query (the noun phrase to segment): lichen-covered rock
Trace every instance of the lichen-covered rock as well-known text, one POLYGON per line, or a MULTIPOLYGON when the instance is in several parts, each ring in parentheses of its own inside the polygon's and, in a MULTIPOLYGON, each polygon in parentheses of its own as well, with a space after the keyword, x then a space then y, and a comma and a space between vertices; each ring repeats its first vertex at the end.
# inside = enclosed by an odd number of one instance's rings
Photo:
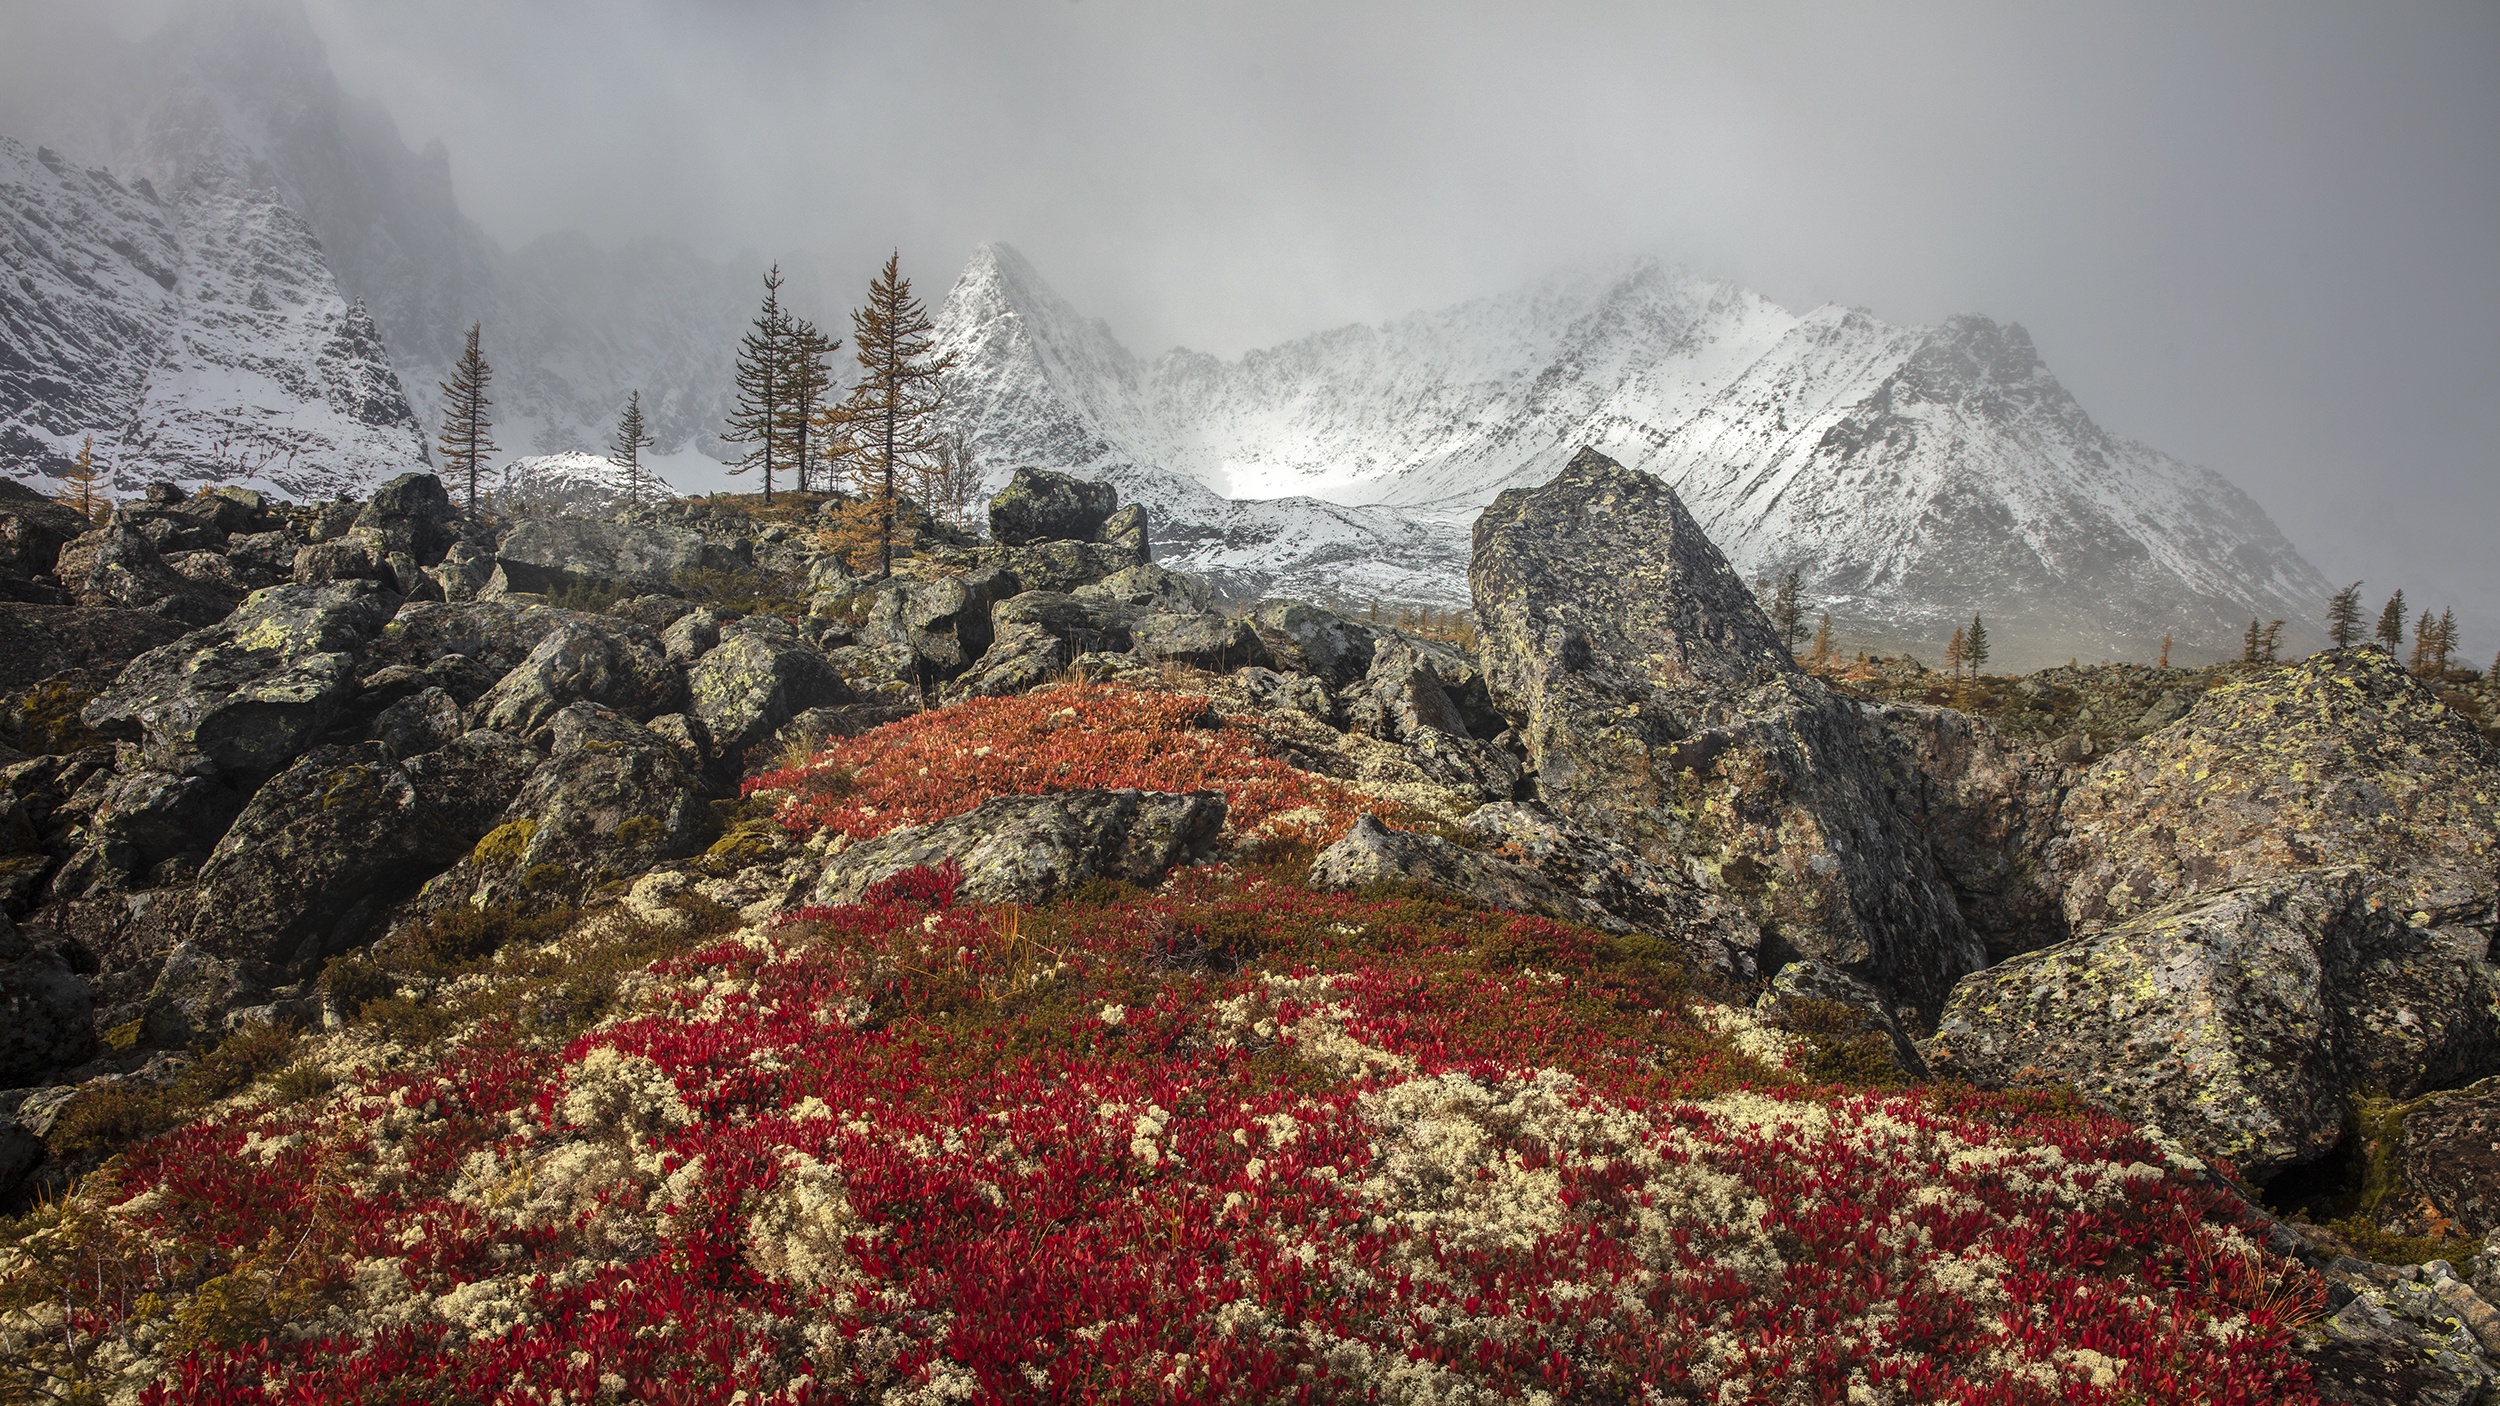
POLYGON ((227 620, 139 656, 81 712, 87 725, 108 737, 137 743, 144 764, 175 772, 196 770, 199 764, 234 777, 269 776, 292 760, 341 712, 355 685, 357 656, 389 617, 396 599, 369 581, 273 587, 253 594, 227 620))
POLYGON ((1637 930, 1672 940, 1697 967, 1745 980, 1754 977, 1761 936, 1746 913, 1722 893, 1693 879, 1680 869, 1652 862, 1627 846, 1571 828, 1538 804, 1503 801, 1476 807, 1459 824, 1485 848, 1529 866, 1637 930))
POLYGON ((1929 1073, 1915 1045, 1879 991, 1856 976, 1825 963, 1803 960, 1783 965, 1753 1005, 1756 1018, 1769 1026, 1811 1038, 1826 1047, 1851 1044, 1871 1036, 1895 1070, 1922 1079, 1929 1073))
POLYGON ((459 864, 431 883, 417 901, 421 909, 456 900, 482 905, 574 902, 603 884, 638 874, 695 851, 703 817, 700 789, 668 740, 627 718, 584 702, 558 713, 550 722, 551 751, 528 776, 492 829, 486 830, 459 864))
POLYGON ((54 881, 55 892, 70 895, 117 887, 177 857, 196 863, 210 852, 247 799, 248 791, 215 776, 172 772, 144 766, 106 778, 85 825, 82 847, 54 881))
POLYGON ((2124 919, 2199 890, 2310 868, 2353 866, 2377 875, 2388 901, 2433 923, 2467 922, 2489 931, 2500 886, 2500 768, 2477 732, 2378 647, 2367 646, 2318 654, 2296 664, 2224 683, 2207 692, 2183 720, 2090 768, 2063 799, 2061 837, 2051 852, 2073 922, 2124 919))
POLYGON ((993 638, 992 605, 1023 590, 1013 573, 996 568, 984 568, 927 582, 898 578, 879 583, 862 629, 867 639, 907 645, 922 662, 929 677, 940 682, 963 672, 988 649, 993 638))
POLYGON ((1204 577, 1189 573, 1175 572, 1155 564, 1143 564, 1125 568, 1099 581, 1078 588, 1073 594, 1086 599, 1104 601, 1146 613, 1196 614, 1210 610, 1215 603, 1215 587, 1204 577))
POLYGON ((1235 671, 1233 676, 1254 704, 1263 710, 1288 709, 1302 713, 1324 724, 1335 724, 1341 716, 1338 702, 1323 680, 1303 672, 1283 672, 1256 666, 1249 666, 1235 671))
POLYGON ((951 703, 974 697, 1005 696, 1027 692, 1045 682, 1072 662, 1077 652, 1062 636, 1034 623, 1000 626, 986 652, 969 670, 947 683, 941 691, 941 700, 951 703))
POLYGON ((1265 666, 1270 662, 1255 632, 1246 622, 1213 612, 1186 614, 1151 613, 1136 617, 1129 629, 1132 652, 1148 660, 1181 664, 1215 673, 1224 673, 1243 666, 1265 666))
POLYGON ((11 933, 0 935, 0 1086, 21 1085, 45 1073, 76 1064, 90 1055, 94 1047, 91 992, 56 949, 43 947, 30 950, 11 933))
POLYGON ((702 721, 719 757, 729 764, 741 760, 749 748, 769 740, 785 722, 804 709, 849 703, 855 698, 824 653, 795 639, 756 631, 732 631, 687 674, 689 710, 702 721))
POLYGON ((1963 916, 1995 962, 2062 941, 2070 934, 2060 885, 2049 858, 2069 774, 2040 753, 2011 742, 1988 723, 1951 709, 1894 703, 1873 712, 1894 747, 1903 772, 1895 792, 1953 889, 1963 916))
POLYGON ((507 591, 544 594, 572 589, 665 594, 680 592, 680 576, 685 572, 733 570, 748 564, 752 548, 743 538, 720 544, 693 530, 646 523, 627 523, 566 517, 530 518, 514 528, 496 550, 496 569, 507 591))
POLYGON ((551 633, 571 622, 600 618, 526 599, 498 598, 464 602, 413 602, 402 605, 370 647, 367 658, 372 665, 404 664, 421 669, 446 656, 457 655, 468 659, 496 680, 521 664, 551 633))
POLYGON ((99 685, 108 681, 138 655, 181 638, 188 630, 183 624, 149 612, 113 609, 93 610, 64 605, 0 602, 0 691, 16 694, 58 675, 73 675, 99 685))
POLYGON ((1110 484, 1080 479, 1054 470, 1017 468, 1007 486, 989 502, 988 517, 992 538, 1003 546, 1016 546, 1054 540, 1088 541, 1095 538, 1118 505, 1117 490, 1110 484))
POLYGON ((1216 792, 1170 793, 1129 790, 1090 790, 996 798, 968 813, 928 825, 904 828, 846 849, 827 863, 814 883, 810 901, 824 905, 854 901, 876 880, 916 866, 956 863, 963 874, 962 895, 982 902, 1044 903, 1093 877, 1152 884, 1174 867, 1206 856, 1221 830, 1227 804, 1216 792))
POLYGON ((1365 814, 1337 841, 1319 852, 1307 881, 1314 890, 1354 890, 1376 883, 1393 881, 1413 884, 1435 892, 1511 911, 1535 914, 1620 933, 1633 931, 1632 925, 1528 866, 1491 853, 1468 849, 1439 836, 1392 830, 1365 814))
POLYGON ((94 525, 75 509, 54 500, 13 479, 0 479, 0 568, 28 575, 52 572, 61 548, 92 530, 94 525))
POLYGON ((1427 730, 1465 739, 1471 735, 1466 719, 1443 686, 1433 663, 1406 638, 1394 635, 1379 639, 1362 682, 1348 687, 1342 695, 1349 728, 1385 740, 1407 740, 1427 730))
POLYGON ((294 582, 307 585, 350 580, 374 580, 399 589, 399 577, 390 562, 387 548, 374 533, 352 532, 346 536, 303 546, 294 555, 291 572, 294 582))
POLYGON ((406 553, 422 568, 440 563, 458 537, 454 529, 455 511, 441 480, 433 473, 413 472, 400 475, 381 485, 358 515, 355 526, 373 533, 385 544, 385 554, 406 553))
POLYGON ((427 686, 384 707, 371 726, 372 737, 396 757, 405 758, 437 750, 460 737, 465 730, 462 706, 456 696, 440 686, 427 686))
POLYGON ((576 702, 591 702, 640 720, 682 708, 686 698, 685 675, 668 660, 662 643, 646 629, 623 620, 584 616, 566 622, 547 635, 530 654, 477 702, 476 711, 482 727, 528 738, 558 712, 576 702))
POLYGON ((1879 743, 1858 711, 1798 668, 1753 597, 1667 486, 1585 449, 1545 488, 1507 491, 1477 521, 1471 581, 1492 700, 1517 722, 1545 804, 1571 825, 1619 841, 1661 865, 1697 865, 1742 899, 1766 935, 1790 953, 1831 961, 1875 983, 1897 1001, 1932 1013, 1956 979, 1985 960, 1942 875, 1890 795, 1879 743))
POLYGON ((1105 543, 1081 541, 1045 541, 1003 548, 997 558, 1025 589, 1065 593, 1103 581, 1141 562, 1126 548, 1105 543))
POLYGON ((1146 507, 1140 503, 1131 503, 1120 508, 1104 521, 1097 534, 1100 542, 1132 556, 1135 563, 1142 565, 1150 561, 1149 527, 1146 507))
POLYGON ((660 637, 667 660, 680 666, 690 666, 719 644, 724 617, 721 612, 708 608, 696 608, 674 619, 663 629, 660 637))
MULTIPOLYGON (((433 774, 443 785, 434 798, 381 743, 318 747, 259 789, 199 872, 192 938, 207 954, 283 966, 311 964, 362 942, 393 903, 466 854, 493 813, 440 793, 455 788, 443 772, 433 774)), ((481 743, 469 750, 496 764, 503 802, 523 776, 510 752, 481 743)))
POLYGON ((1450 791, 1480 800, 1502 802, 1517 800, 1527 789, 1525 764, 1519 757, 1498 742, 1477 740, 1427 727, 1418 727, 1401 739, 1406 756, 1427 778, 1450 791))
POLYGON ((2210 890, 1962 979, 1926 1052, 1938 1072, 1993 1086, 2043 1079, 2062 1081, 2120 1115, 2151 1123, 2256 1179, 2317 1159, 2337 1145, 2351 1094, 2364 1088, 2403 1097, 2486 1071, 2500 1060, 2500 989, 2478 938, 2465 929, 2425 930, 2372 898, 2372 875, 2345 870, 2311 872, 2210 890))
POLYGON ((2311 1372, 2320 1400, 2333 1406, 2481 1406, 2500 1385, 2500 1314, 2442 1260, 2422 1266, 2365 1264, 2347 1259, 2328 1265, 2323 1275, 2341 1307, 2303 1330, 2294 1347, 2311 1372))
POLYGON ((1278 668, 1310 674, 1333 687, 1349 684, 1369 674, 1375 647, 1375 633, 1363 625, 1316 606, 1290 600, 1270 600, 1259 603, 1250 619, 1278 668))
POLYGON ((2468 1235, 2483 1236, 2500 1229, 2500 1078, 2489 1078, 2466 1088, 2429 1095, 2405 1113, 2399 1155, 2406 1183, 2429 1200, 2438 1213, 2461 1226, 2468 1235))
POLYGON ((225 615, 231 602, 221 600, 168 566, 156 546, 132 524, 116 521, 89 532, 58 549, 53 574, 76 603, 85 607, 142 610, 197 627, 212 624, 225 615))

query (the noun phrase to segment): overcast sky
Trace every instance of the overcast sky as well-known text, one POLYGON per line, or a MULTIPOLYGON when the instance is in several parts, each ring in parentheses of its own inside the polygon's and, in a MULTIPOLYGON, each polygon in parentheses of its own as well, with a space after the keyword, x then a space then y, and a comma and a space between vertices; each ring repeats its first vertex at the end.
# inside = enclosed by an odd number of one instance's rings
POLYGON ((575 226, 606 239, 673 235, 719 255, 818 248, 867 268, 891 244, 935 291, 984 238, 1015 243, 1074 304, 1099 313, 1141 353, 1179 343, 1219 353, 1488 293, 1580 256, 1649 252, 1745 283, 1795 308, 1836 300, 1906 323, 1971 311, 2026 325, 2052 368, 2105 426, 2223 472, 2254 493, 2327 574, 2456 600, 2485 652, 2500 639, 2500 4, 1818 5, 1195 3, 1040 0, 975 5, 723 0, 308 0, 346 88, 383 101, 412 145, 443 139, 464 208, 507 245, 575 226))

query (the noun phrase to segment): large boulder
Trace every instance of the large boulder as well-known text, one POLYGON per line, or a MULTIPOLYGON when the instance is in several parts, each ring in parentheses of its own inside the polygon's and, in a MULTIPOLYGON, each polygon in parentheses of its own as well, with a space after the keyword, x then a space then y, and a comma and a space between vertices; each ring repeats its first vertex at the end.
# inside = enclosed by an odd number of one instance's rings
POLYGON ((356 518, 356 527, 376 534, 388 548, 385 554, 399 553, 411 556, 419 566, 431 567, 441 562, 457 538, 454 507, 440 479, 432 473, 414 472, 395 477, 382 485, 356 518))
POLYGON ((701 658, 687 676, 689 709, 704 725, 720 760, 730 766, 742 761, 748 749, 770 740, 788 720, 805 709, 851 703, 855 697, 824 653, 800 641, 793 632, 785 634, 760 627, 727 630, 719 645, 701 658))
POLYGON ((2040 1080, 2068 1083, 2108 1110, 2162 1129, 2260 1179, 2324 1156, 2341 1138, 2349 1099, 2361 1089, 2405 1097, 2500 1069, 2500 982, 2485 957, 2487 940, 2464 928, 2420 928, 2373 896, 2374 876, 2346 868, 2210 889, 1965 978, 1953 993, 1926 1053, 1938 1073, 1992 1086, 2040 1080))
POLYGON ((55 675, 74 674, 102 684, 138 656, 188 634, 186 625, 151 612, 116 609, 90 609, 61 605, 0 602, 0 692, 17 693, 55 675))
POLYGON ((685 675, 670 662, 661 641, 648 630, 623 620, 586 616, 565 622, 541 640, 533 652, 478 700, 474 711, 482 727, 526 738, 536 735, 556 713, 577 702, 589 702, 612 709, 640 721, 681 708, 686 700, 685 675))
POLYGON ((2460 1225, 2468 1235, 2483 1237, 2500 1228, 2500 1078, 2492 1078, 2463 1089, 2432 1094, 2404 1114, 2398 1153, 2406 1182, 2429 1201, 2438 1214, 2460 1225))
POLYGON ((1196 614, 1210 610, 1216 603, 1216 589, 1207 578, 1149 563, 1126 567, 1101 580, 1077 589, 1074 594, 1085 598, 1106 601, 1143 613, 1196 614))
POLYGON ((1431 659, 1404 637, 1393 635, 1378 640, 1362 682, 1345 690, 1342 700, 1350 729, 1391 741, 1410 740, 1429 730, 1464 739, 1471 734, 1465 718, 1444 687, 1431 659))
POLYGON ((28 945, 4 916, 0 917, 0 1087, 21 1085, 45 1073, 79 1063, 93 1053, 92 994, 56 949, 28 945))
POLYGON ((1211 611, 1194 613, 1155 613, 1138 616, 1130 625, 1131 652, 1147 659, 1184 665, 1210 672, 1223 673, 1242 667, 1265 667, 1270 661, 1257 635, 1246 622, 1211 611))
POLYGON ((12 479, 0 478, 0 568, 27 576, 52 572, 61 548, 93 529, 93 525, 83 514, 12 479))
POLYGON ((1568 824, 1626 845, 1655 864, 1707 870, 1752 913, 1775 957, 1808 956, 1843 967, 1925 1014, 1939 1009, 1954 980, 1984 963, 1984 952, 1958 913, 1950 887, 1890 794, 1879 742, 1857 710, 1801 670, 1750 593, 1667 485, 1585 449, 1546 487, 1505 491, 1477 522, 1471 580, 1491 698, 1519 727, 1544 803, 1568 824))
POLYGON ((273 774, 297 756, 338 716, 354 690, 358 655, 390 616, 397 599, 369 581, 273 587, 254 593, 227 620, 141 655, 81 712, 86 725, 109 737, 136 744, 141 764, 177 774, 206 770, 254 780, 273 774))
POLYGON ((2490 933, 2500 884, 2500 767, 2476 730, 2374 645, 2318 654, 2296 664, 2227 682, 2207 692, 2184 719, 2091 767, 2062 800, 2062 833, 2049 858, 2063 884, 2066 915, 2075 923, 2125 919, 2198 891, 2313 868, 2351 866, 2376 874, 2384 900, 2428 923, 2468 922, 2490 933))
POLYGON ((752 548, 742 538, 723 545, 687 529, 644 523, 627 523, 566 517, 529 518, 510 531, 496 552, 497 569, 507 591, 538 594, 575 590, 598 590, 634 595, 678 593, 681 573, 708 570, 735 570, 749 564, 752 548))
POLYGON ((1117 490, 1110 484, 1085 480, 1055 471, 1022 467, 1015 471, 1008 485, 990 501, 988 515, 992 538, 1004 547, 1056 540, 1086 541, 1095 539, 1118 505, 1117 490))
POLYGON ((318 747, 260 788, 200 870, 192 937, 210 956, 282 966, 311 966, 364 940, 393 903, 468 853, 528 774, 535 754, 493 733, 462 738, 458 754, 428 768, 399 762, 382 743, 318 747))
POLYGON ((1024 693, 1050 680, 1059 671, 1069 667, 1078 651, 1063 637, 1037 624, 1018 624, 999 627, 989 647, 971 668, 945 684, 940 697, 949 704, 973 697, 1007 696, 1024 693))
POLYGON ((1290 600, 1261 601, 1250 617, 1278 668, 1314 675, 1333 687, 1349 684, 1369 674, 1377 638, 1371 629, 1317 606, 1290 600))
POLYGON ((854 901, 875 881, 916 866, 956 863, 962 872, 964 897, 985 902, 1044 903, 1095 877, 1150 884, 1174 867, 1204 857, 1221 831, 1226 807, 1221 794, 1093 790, 998 798, 954 819, 899 830, 848 848, 828 862, 812 887, 811 902, 828 905, 854 901))
POLYGON ((600 886, 694 852, 707 819, 695 778, 666 739, 629 719, 587 703, 575 703, 550 720, 550 753, 527 778, 492 830, 486 832, 459 866, 445 876, 464 900, 481 904, 576 902, 600 886))
POLYGON ((210 625, 224 616, 233 602, 219 598, 168 566, 156 546, 132 524, 117 520, 85 534, 58 549, 53 574, 76 603, 84 607, 143 610, 194 626, 210 625))
POLYGON ((1105 543, 1078 541, 1046 541, 1004 548, 999 553, 1000 563, 1028 590, 1068 592, 1103 581, 1142 563, 1140 557, 1124 547, 1105 543))
POLYGON ((926 581, 898 578, 879 583, 861 631, 867 639, 907 645, 922 662, 928 678, 940 682, 963 672, 988 649, 993 637, 992 604, 1017 595, 1023 588, 1011 572, 991 567, 926 581))
POLYGON ((1539 915, 1620 933, 1633 931, 1632 925, 1529 866, 1491 853, 1467 848, 1439 836, 1392 830, 1369 814, 1358 817, 1345 835, 1317 854, 1307 884, 1317 891, 1346 891, 1384 882, 1399 882, 1495 908, 1539 915))
POLYGON ((1696 967, 1741 979, 1755 977, 1762 936, 1747 913, 1724 893, 1697 881, 1682 869, 1649 861, 1629 847, 1567 826, 1539 804, 1503 801, 1477 807, 1459 823, 1476 844, 1525 864, 1639 931, 1671 940, 1696 967))
POLYGON ((421 601, 402 605, 370 647, 369 658, 374 664, 403 664, 421 668, 444 657, 458 654, 497 678, 521 664, 552 633, 566 624, 596 618, 529 599, 497 599, 462 602, 421 601))

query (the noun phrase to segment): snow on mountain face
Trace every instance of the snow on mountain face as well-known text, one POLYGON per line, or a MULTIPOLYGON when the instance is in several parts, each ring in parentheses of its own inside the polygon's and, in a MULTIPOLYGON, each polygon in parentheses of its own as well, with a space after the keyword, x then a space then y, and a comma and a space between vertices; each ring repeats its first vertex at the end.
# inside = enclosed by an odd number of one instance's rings
POLYGON ((2002 665, 2157 654, 2168 635, 2181 658, 2234 652, 2247 618, 2312 621, 2328 588, 2252 501, 2218 476, 2104 434, 2044 368, 2022 328, 1962 317, 1937 328, 1893 328, 1860 311, 1826 307, 1797 316, 1743 289, 1646 262, 1563 272, 1522 290, 1372 327, 1339 328, 1229 361, 1179 350, 1145 363, 1055 295, 1015 251, 992 245, 976 253, 939 315, 941 345, 959 358, 949 387, 958 424, 995 475, 1028 463, 1109 478, 1154 509, 1157 553, 1174 565, 1215 572, 1234 590, 1310 594, 1337 600, 1464 600, 1468 520, 1503 489, 1543 483, 1583 444, 1671 481, 1739 569, 1756 576, 1796 568, 1850 646, 1936 651, 1955 621, 1986 614, 2002 665))
MULTIPOLYGON (((491 489, 497 499, 520 509, 606 507, 623 504, 632 491, 624 467, 606 456, 577 451, 513 459, 496 473, 491 489)), ((675 497, 675 490, 646 465, 644 472, 646 497, 675 497)))
POLYGON ((359 491, 382 478, 423 466, 424 440, 371 319, 343 299, 310 227, 282 199, 219 168, 201 166, 167 199, 142 180, 128 189, 105 172, 80 170, 58 156, 0 137, 0 215, 6 283, 0 287, 0 467, 16 476, 60 473, 89 434, 117 492, 133 492, 150 480, 244 484, 302 499, 359 491))

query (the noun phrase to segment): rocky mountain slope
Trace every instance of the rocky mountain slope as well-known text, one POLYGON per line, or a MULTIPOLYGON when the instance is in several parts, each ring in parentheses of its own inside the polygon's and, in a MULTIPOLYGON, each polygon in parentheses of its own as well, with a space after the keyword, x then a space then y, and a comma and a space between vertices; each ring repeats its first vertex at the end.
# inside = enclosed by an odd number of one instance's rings
POLYGON ((1182 350, 1143 360, 1061 300, 1012 249, 979 250, 949 296, 942 322, 960 423, 993 465, 1036 464, 1109 477, 1158 508, 1172 560, 1257 588, 1324 589, 1330 561, 1386 561, 1393 568, 1337 587, 1342 601, 1401 587, 1420 599, 1461 599, 1466 548, 1455 527, 1506 487, 1546 481, 1583 445, 1670 481, 1747 579, 1794 568, 1855 644, 1933 650, 1955 621, 1984 611, 2011 664, 2158 654, 2164 635, 2186 656, 2232 653, 2247 618, 2313 620, 2326 586, 2252 501, 2219 477, 2102 432, 2042 365, 2022 329, 1964 317, 1934 329, 1890 327, 1862 312, 1826 307, 1796 316, 1743 289, 1646 262, 1570 270, 1524 289, 1375 327, 1338 328, 1226 362, 1182 350))
POLYGON ((224 168, 200 166, 163 191, 0 137, 0 241, 11 277, 0 283, 0 314, 9 328, 6 362, 0 365, 0 450, 19 472, 60 473, 88 435, 118 492, 133 493, 153 479, 237 485, 308 498, 367 491, 377 479, 417 468, 425 458, 423 439, 385 348, 365 310, 344 300, 312 231, 285 201, 224 168))
MULTIPOLYGON (((1376 627, 1288 598, 1216 610, 1214 582, 1147 562, 1148 516, 1094 482, 1027 471, 993 500, 987 542, 932 526, 891 578, 863 577, 819 546, 825 499, 683 501, 606 516, 463 517, 431 475, 403 475, 359 505, 164 488, 98 524, 0 484, 8 636, 83 642, 0 670, 0 1198, 0 1388, 26 1396, 439 1400, 499 1392, 786 1403, 979 1397, 1495 1400, 1508 1396, 2112 1402, 2464 1402, 2500 1383, 2500 1169, 2478 1149, 2498 1113, 2500 757, 2439 695, 2371 647, 2225 671, 2120 729, 2036 746, 1946 706, 1852 696, 1788 658, 1749 591, 1668 485, 1592 452, 1484 514, 1473 561, 1477 646, 1376 627)), ((2037 688, 2039 712, 2140 699, 2059 670, 2037 688)))

